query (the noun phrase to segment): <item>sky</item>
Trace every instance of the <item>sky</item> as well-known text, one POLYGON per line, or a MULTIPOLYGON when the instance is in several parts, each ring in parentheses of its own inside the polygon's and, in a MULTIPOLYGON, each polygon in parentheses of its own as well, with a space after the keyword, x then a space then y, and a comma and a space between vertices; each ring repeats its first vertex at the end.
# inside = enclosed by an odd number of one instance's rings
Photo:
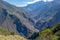
POLYGON ((16 6, 21 7, 28 6, 26 5, 32 4, 36 2, 42 1, 46 2, 50 2, 54 0, 3 0, 5 1, 16 6))

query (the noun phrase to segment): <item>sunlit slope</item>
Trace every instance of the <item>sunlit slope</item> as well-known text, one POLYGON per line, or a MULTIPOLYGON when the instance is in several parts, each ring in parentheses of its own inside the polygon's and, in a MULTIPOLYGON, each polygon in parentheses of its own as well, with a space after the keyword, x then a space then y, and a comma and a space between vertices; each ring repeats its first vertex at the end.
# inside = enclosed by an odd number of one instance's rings
POLYGON ((25 38, 18 35, 10 35, 8 36, 0 35, 0 40, 28 40, 26 39, 25 38))
POLYGON ((13 32, 9 32, 5 29, 1 27, 0 28, 0 40, 28 40, 23 37, 19 35, 17 35, 13 32))

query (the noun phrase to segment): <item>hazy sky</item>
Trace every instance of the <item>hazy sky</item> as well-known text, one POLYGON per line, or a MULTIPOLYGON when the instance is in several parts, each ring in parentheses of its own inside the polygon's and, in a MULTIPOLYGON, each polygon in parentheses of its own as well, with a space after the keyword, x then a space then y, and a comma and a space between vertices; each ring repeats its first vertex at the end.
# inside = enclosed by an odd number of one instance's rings
POLYGON ((48 2, 49 1, 49 2, 54 0, 5 0, 6 1, 10 3, 11 4, 15 5, 19 7, 28 6, 26 5, 30 4, 40 1, 48 2))

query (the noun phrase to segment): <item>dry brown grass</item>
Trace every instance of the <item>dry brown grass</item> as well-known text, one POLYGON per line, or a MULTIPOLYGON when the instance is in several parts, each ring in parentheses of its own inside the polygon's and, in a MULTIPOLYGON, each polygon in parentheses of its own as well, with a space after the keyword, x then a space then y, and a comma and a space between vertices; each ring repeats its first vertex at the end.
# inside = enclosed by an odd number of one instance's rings
POLYGON ((27 39, 18 35, 10 35, 8 36, 0 35, 0 40, 27 40, 27 39))

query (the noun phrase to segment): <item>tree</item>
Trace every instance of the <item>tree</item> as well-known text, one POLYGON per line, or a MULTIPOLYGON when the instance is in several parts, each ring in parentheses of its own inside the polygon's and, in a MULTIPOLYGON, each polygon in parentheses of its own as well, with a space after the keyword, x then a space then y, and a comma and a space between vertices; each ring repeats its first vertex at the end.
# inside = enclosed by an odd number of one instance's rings
POLYGON ((48 29, 45 29, 39 32, 39 37, 36 38, 36 40, 57 40, 58 38, 58 36, 54 35, 52 30, 47 28, 48 29))

